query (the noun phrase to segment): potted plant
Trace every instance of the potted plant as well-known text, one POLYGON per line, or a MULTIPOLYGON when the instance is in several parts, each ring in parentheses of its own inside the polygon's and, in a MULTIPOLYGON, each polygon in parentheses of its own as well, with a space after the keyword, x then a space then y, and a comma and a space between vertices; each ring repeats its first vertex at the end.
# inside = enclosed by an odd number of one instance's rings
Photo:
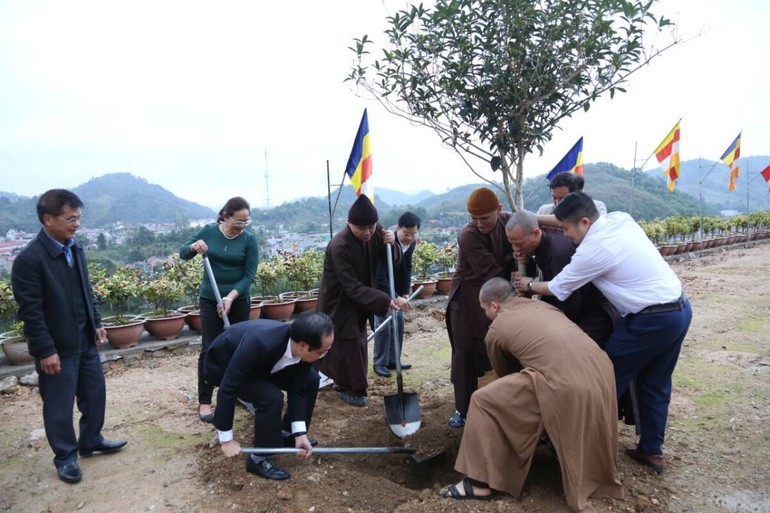
POLYGON ((439 256, 439 250, 436 244, 428 242, 420 241, 416 246, 412 255, 413 274, 412 278, 413 290, 416 290, 421 284, 424 288, 418 297, 423 298, 429 297, 436 291, 437 279, 431 275, 432 266, 437 263, 439 256))
POLYGON ((203 263, 201 258, 195 258, 188 260, 182 260, 178 254, 174 254, 163 262, 162 267, 162 273, 169 279, 182 285, 184 298, 189 301, 188 305, 180 307, 177 310, 186 314, 185 321, 189 328, 200 333, 202 330, 199 307, 198 303, 200 290, 201 277, 203 273, 203 263))
POLYGON ((0 334, 0 343, 8 361, 13 365, 24 365, 34 362, 34 358, 29 352, 27 343, 23 328, 23 321, 18 321, 12 325, 10 330, 0 334))
POLYGON ((277 320, 288 320, 293 312, 295 299, 286 297, 282 298, 275 296, 278 292, 278 284, 287 282, 286 269, 283 256, 280 253, 278 256, 269 259, 259 265, 255 278, 255 282, 259 287, 263 294, 270 294, 274 298, 263 300, 261 304, 261 315, 266 318, 277 320))
POLYGON ((437 290, 439 293, 448 294, 450 290, 453 273, 452 269, 456 266, 458 255, 457 243, 445 243, 439 250, 437 254, 437 263, 441 266, 441 271, 436 275, 437 281, 437 290))
MULTIPOLYGON (((298 254, 293 252, 285 255, 284 264, 289 285, 295 289, 295 312, 299 313, 303 311, 315 309, 318 298, 318 293, 316 287, 320 282, 323 270, 323 254, 318 251, 310 249, 298 254)), ((284 293, 279 296, 285 298, 284 293)))
POLYGON ((106 276, 106 270, 94 268, 91 272, 92 284, 95 299, 101 303, 107 303, 113 315, 102 318, 102 323, 107 333, 107 337, 110 344, 117 348, 127 348, 137 345, 144 331, 144 317, 128 314, 131 301, 141 297, 143 286, 143 280, 139 270, 127 267, 120 267, 112 275, 106 276))
POLYGON ((144 288, 144 298, 153 305, 153 314, 145 319, 145 329, 152 335, 163 340, 169 340, 177 338, 185 323, 186 314, 174 310, 174 305, 184 297, 184 291, 182 285, 170 279, 164 275, 160 275, 148 283, 144 288))

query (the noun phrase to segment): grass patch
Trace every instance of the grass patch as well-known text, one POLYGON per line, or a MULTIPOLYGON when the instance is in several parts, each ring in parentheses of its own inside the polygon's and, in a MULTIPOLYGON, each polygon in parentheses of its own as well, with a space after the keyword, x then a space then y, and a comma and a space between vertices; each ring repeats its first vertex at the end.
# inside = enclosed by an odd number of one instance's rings
POLYGON ((177 433, 170 433, 155 425, 145 426, 141 433, 143 439, 149 447, 158 448, 177 448, 192 447, 208 438, 203 435, 189 435, 177 433))
POLYGON ((754 318, 745 320, 739 324, 738 328, 744 331, 755 332, 767 332, 770 324, 770 318, 754 318))

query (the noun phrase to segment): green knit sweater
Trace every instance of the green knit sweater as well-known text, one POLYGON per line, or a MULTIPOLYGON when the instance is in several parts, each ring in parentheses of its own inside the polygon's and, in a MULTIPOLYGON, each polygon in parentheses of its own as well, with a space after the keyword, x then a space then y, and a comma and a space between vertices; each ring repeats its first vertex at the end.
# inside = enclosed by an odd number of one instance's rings
MULTIPOLYGON (((258 243, 255 235, 250 231, 246 230, 233 239, 228 239, 221 232, 217 224, 211 224, 204 227, 184 243, 180 249, 179 254, 183 260, 188 260, 194 257, 197 253, 190 251, 190 245, 199 240, 204 240, 208 247, 208 258, 214 274, 220 294, 223 298, 233 289, 237 290, 242 298, 248 298, 250 286, 255 277, 259 259, 258 243)), ((216 300, 213 289, 204 268, 200 290, 200 298, 212 301, 216 300)))

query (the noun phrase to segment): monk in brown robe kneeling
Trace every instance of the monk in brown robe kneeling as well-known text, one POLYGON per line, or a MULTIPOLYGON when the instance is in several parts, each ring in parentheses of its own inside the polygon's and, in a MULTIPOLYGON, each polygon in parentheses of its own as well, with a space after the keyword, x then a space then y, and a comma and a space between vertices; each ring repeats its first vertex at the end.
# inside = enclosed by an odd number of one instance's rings
POLYGON ((517 297, 511 284, 502 278, 493 278, 482 286, 479 297, 481 306, 492 322, 485 340, 491 363, 499 378, 473 393, 455 469, 468 477, 441 493, 443 497, 457 499, 489 499, 494 488, 519 498, 541 435, 547 434, 555 449, 561 466, 563 485, 568 505, 575 512, 595 511, 587 501, 589 496, 624 497, 617 470, 617 407, 613 366, 606 354, 583 331, 556 308, 543 302, 517 297))

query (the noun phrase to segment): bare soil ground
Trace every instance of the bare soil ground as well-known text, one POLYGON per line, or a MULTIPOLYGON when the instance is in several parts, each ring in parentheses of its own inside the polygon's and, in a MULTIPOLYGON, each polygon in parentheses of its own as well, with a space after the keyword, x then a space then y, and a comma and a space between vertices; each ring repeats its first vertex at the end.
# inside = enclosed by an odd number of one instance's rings
MULTIPOLYGON (((129 439, 129 447, 119 454, 80 459, 85 479, 75 486, 57 480, 50 450, 43 434, 40 401, 35 391, 23 386, 16 395, 0 397, 0 466, 0 512, 213 512, 234 511, 323 513, 328 512, 566 512, 557 458, 545 448, 539 448, 523 495, 519 500, 498 492, 491 503, 439 500, 438 489, 460 478, 452 468, 462 432, 448 428, 446 422, 453 410, 452 389, 448 381, 449 351, 443 320, 444 301, 438 298, 423 302, 409 314, 404 360, 415 366, 404 374, 407 391, 419 392, 423 427, 413 436, 401 441, 390 433, 385 421, 382 396, 395 392, 395 381, 371 376, 370 405, 362 409, 346 406, 328 388, 321 391, 311 433, 326 446, 411 446, 427 461, 418 463, 406 456, 356 455, 315 456, 308 461, 287 455, 276 459, 293 474, 288 482, 271 482, 246 473, 243 459, 226 459, 219 450, 211 427, 197 420, 195 390, 196 354, 188 349, 169 354, 162 351, 132 361, 112 363, 107 373, 108 393, 107 437, 129 439)), ((694 306, 694 320, 674 377, 675 385, 666 445, 669 469, 658 477, 621 454, 619 459, 626 500, 592 499, 598 512, 770 512, 770 344, 770 302, 766 280, 770 243, 671 264, 683 281, 694 306)), ((250 446, 251 418, 245 410, 237 411, 236 433, 243 445, 250 446)), ((619 425, 621 446, 634 444, 634 427, 619 425)))

